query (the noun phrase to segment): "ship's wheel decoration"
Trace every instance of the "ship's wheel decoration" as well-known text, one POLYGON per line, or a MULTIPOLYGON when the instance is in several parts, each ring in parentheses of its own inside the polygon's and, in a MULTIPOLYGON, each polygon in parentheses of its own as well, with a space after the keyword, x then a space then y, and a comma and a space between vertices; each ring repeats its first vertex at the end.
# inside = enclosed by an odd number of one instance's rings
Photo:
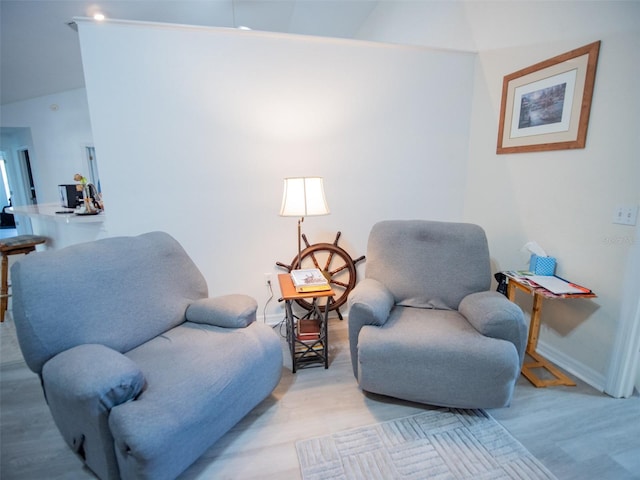
MULTIPOLYGON (((349 292, 356 286, 356 264, 365 259, 364 255, 354 260, 345 250, 337 245, 342 232, 337 232, 334 243, 319 243, 310 245, 305 234, 301 234, 306 247, 300 253, 301 264, 298 263, 298 254, 294 257, 290 265, 279 262, 275 265, 286 269, 290 272, 295 266, 302 269, 309 268, 316 268, 320 270, 330 284, 336 295, 330 299, 328 310, 336 310, 340 319, 343 319, 339 309, 347 300, 349 292)), ((313 309, 313 304, 305 299, 299 299, 295 301, 304 309, 309 310, 313 309)), ((325 306, 319 306, 320 310, 324 312, 325 306)))

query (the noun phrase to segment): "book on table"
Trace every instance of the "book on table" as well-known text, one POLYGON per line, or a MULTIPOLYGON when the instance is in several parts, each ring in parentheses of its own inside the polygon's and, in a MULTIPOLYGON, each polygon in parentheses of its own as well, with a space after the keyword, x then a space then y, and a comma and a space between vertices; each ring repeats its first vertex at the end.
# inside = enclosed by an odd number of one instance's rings
POLYGON ((305 293, 327 291, 331 289, 330 285, 326 278, 319 269, 315 268, 311 269, 302 269, 292 270, 290 274, 294 287, 298 293, 305 293))
POLYGON ((316 340, 320 338, 320 321, 317 319, 299 319, 297 327, 297 336, 299 340, 304 341, 309 341, 316 340))

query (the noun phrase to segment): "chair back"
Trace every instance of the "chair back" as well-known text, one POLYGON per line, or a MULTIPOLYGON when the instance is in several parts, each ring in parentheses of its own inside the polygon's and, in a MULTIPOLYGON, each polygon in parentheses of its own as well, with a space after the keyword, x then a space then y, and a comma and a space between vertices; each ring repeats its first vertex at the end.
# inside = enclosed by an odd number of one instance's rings
POLYGON ((367 251, 366 277, 375 279, 387 286, 394 296, 396 304, 414 307, 457 310, 462 299, 470 293, 489 290, 491 281, 490 270, 490 260, 486 235, 482 228, 474 224, 441 222, 421 220, 393 220, 379 222, 373 226, 369 237, 367 251))
POLYGON ((60 352, 81 344, 101 344, 123 353, 184 322, 186 309, 194 300, 207 297, 207 284, 201 273, 182 247, 174 238, 164 232, 153 232, 134 237, 115 237, 74 245, 58 250, 48 250, 28 255, 16 262, 11 269, 13 296, 13 316, 21 350, 29 368, 39 374, 45 362, 60 352))

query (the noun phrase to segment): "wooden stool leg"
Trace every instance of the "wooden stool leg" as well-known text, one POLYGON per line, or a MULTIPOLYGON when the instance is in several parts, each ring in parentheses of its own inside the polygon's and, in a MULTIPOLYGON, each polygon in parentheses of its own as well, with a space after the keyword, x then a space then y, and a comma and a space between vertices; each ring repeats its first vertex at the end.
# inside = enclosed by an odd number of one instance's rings
POLYGON ((0 323, 4 322, 5 313, 7 309, 8 303, 8 256, 3 253, 1 264, 1 276, 0 299, 0 323))
MULTIPOLYGON (((36 245, 44 243, 44 240, 37 239, 32 241, 29 237, 31 241, 9 245, 2 245, 1 255, 2 254, 1 268, 0 303, 0 323, 4 322, 5 313, 8 307, 9 287, 8 279, 9 273, 9 264, 8 255, 24 254, 28 254, 36 250, 36 245)), ((13 238, 21 238, 19 236, 13 238)))

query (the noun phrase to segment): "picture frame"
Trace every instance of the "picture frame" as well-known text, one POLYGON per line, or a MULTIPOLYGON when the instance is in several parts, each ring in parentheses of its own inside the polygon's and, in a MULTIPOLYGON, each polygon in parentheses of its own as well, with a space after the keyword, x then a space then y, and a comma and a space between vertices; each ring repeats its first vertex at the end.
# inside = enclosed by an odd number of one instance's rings
POLYGON ((515 153, 585 148, 587 130, 594 87, 597 62, 599 53, 600 40, 520 70, 504 77, 498 131, 497 154, 515 153))

